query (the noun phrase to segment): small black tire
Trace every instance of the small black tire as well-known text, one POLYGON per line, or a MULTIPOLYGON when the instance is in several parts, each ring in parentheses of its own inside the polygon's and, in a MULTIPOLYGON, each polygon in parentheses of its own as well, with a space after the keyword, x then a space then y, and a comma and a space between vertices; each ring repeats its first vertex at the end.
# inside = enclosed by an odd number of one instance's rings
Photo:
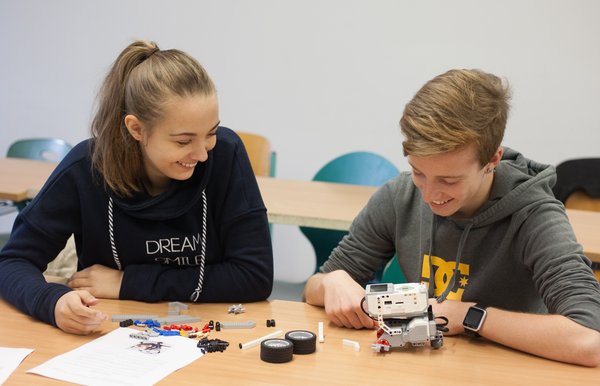
POLYGON ((292 330, 285 334, 285 339, 290 340, 293 344, 294 348, 293 353, 302 355, 314 353, 316 350, 316 335, 310 331, 302 330, 292 330))
POLYGON ((260 355, 261 360, 271 363, 285 363, 291 361, 293 357, 294 347, 293 343, 286 339, 268 339, 261 342, 261 346, 260 355))

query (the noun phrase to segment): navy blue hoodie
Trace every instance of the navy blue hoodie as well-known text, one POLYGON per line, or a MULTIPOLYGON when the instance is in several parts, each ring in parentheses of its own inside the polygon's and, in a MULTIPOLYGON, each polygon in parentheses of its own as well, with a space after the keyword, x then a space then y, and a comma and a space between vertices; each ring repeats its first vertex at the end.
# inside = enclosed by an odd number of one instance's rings
POLYGON ((92 170, 90 154, 91 140, 78 144, 56 168, 38 195, 17 217, 10 239, 0 253, 0 295, 22 311, 55 326, 54 310, 57 300, 71 289, 63 285, 45 282, 42 273, 48 264, 61 250, 72 233, 75 237, 79 270, 97 264, 124 271, 119 298, 143 301, 173 300, 207 302, 245 302, 263 300, 271 293, 273 277, 273 257, 265 207, 245 149, 239 137, 230 129, 219 127, 217 131, 217 144, 204 163, 198 163, 192 177, 184 181, 172 180, 168 190, 154 198, 141 192, 126 200, 115 195, 92 170), (206 264, 202 268, 203 255, 206 264))

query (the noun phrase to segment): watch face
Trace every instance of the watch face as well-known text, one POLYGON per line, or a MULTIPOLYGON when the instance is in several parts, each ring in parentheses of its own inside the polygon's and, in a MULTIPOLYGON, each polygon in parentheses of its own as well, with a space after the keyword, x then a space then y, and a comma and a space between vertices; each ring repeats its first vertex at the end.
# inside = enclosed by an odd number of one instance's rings
POLYGON ((480 327, 483 321, 485 314, 485 310, 474 307, 470 307, 467 313, 463 322, 463 326, 466 328, 477 331, 480 327))

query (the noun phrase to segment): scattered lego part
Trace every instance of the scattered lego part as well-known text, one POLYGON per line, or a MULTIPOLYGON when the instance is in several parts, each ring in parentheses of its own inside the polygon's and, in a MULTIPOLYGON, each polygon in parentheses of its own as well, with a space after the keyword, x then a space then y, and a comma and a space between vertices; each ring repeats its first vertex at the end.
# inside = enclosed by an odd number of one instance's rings
POLYGON ((271 321, 272 320, 268 319, 266 321, 266 327, 271 327, 271 321))
POLYGON ((210 320, 208 324, 209 328, 212 330, 214 327, 214 321, 212 320, 210 320))
POLYGON ((282 334, 283 332, 282 330, 278 330, 276 331, 271 333, 264 336, 245 343, 240 343, 239 346, 240 349, 246 349, 251 348, 259 344, 264 340, 274 338, 282 334))
POLYGON ((197 331, 192 331, 194 332, 190 332, 185 335, 189 338, 199 338, 197 339, 207 338, 210 334, 209 332, 203 333, 205 332, 197 331))
POLYGON ((142 340, 148 340, 149 338, 145 333, 141 332, 134 332, 129 335, 130 339, 131 338, 142 340))
POLYGON ((256 327, 256 322, 252 321, 248 321, 244 322, 221 322, 221 328, 224 329, 247 329, 256 327))
POLYGON ((127 320, 120 321, 119 324, 120 327, 128 327, 133 325, 134 323, 135 322, 131 319, 127 319, 127 320))
POLYGON ((324 323, 320 321, 319 323, 318 321, 318 337, 319 343, 324 343, 324 323))
POLYGON ((360 343, 357 341, 347 339, 343 339, 342 342, 344 346, 353 347, 355 351, 360 351, 360 343))
MULTIPOLYGON (((195 328, 189 325, 183 324, 180 325, 172 324, 170 325, 164 325, 163 328, 165 330, 169 330, 188 331, 193 331, 194 329, 195 328)), ((196 327, 196 331, 198 330, 196 327)))
POLYGON ((155 331, 151 328, 146 328, 145 332, 144 332, 147 336, 152 337, 156 337, 160 335, 159 333, 155 331))
POLYGON ((113 315, 112 318, 112 322, 120 322, 128 319, 135 320, 145 320, 149 319, 154 320, 158 318, 158 316, 156 315, 113 315))
POLYGON ((275 319, 271 319, 270 321, 271 327, 275 327, 276 326, 276 322, 275 319))
POLYGON ((220 331, 221 329, 221 324, 218 320, 215 325, 215 329, 216 331, 220 331))
POLYGON ((175 301, 176 302, 171 302, 168 304, 170 308, 171 307, 176 307, 180 309, 181 310, 185 310, 189 309, 189 306, 186 304, 181 302, 175 301))
POLYGON ((199 347, 203 353, 210 353, 218 351, 222 352, 229 346, 229 342, 224 341, 219 339, 211 339, 203 338, 198 342, 197 347, 199 347))
POLYGON ((189 308, 186 304, 179 302, 175 301, 177 302, 172 302, 168 303, 168 315, 172 315, 171 316, 180 314, 182 310, 186 310, 189 308))
POLYGON ((156 327, 160 327, 160 323, 157 322, 157 321, 150 319, 148 319, 144 321, 136 320, 134 320, 133 323, 135 326, 142 327, 150 327, 148 328, 156 327))
POLYGON ((246 312, 245 311, 245 309, 242 304, 237 304, 239 305, 233 305, 228 308, 228 313, 238 314, 246 312))
POLYGON ((180 331, 176 330, 172 331, 173 330, 161 330, 155 327, 152 327, 152 330, 157 333, 161 336, 176 336, 180 335, 180 331))
POLYGON ((293 354, 310 354, 316 352, 316 335, 312 332, 304 330, 293 330, 286 333, 285 338, 293 343, 293 354))
POLYGON ((201 319, 198 317, 196 317, 188 315, 171 315, 164 317, 159 317, 161 318, 156 317, 155 320, 156 321, 164 325, 164 324, 183 323, 192 323, 199 322, 201 319))
POLYGON ((266 339, 261 342, 261 346, 260 355, 261 360, 271 363, 285 363, 291 361, 293 357, 294 350, 294 346, 292 342, 286 339, 266 339))

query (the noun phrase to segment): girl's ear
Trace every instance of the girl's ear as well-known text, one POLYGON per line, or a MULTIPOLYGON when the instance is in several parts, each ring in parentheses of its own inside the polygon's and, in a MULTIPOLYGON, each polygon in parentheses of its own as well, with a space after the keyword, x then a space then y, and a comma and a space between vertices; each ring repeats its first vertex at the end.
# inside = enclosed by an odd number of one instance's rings
POLYGON ((135 116, 130 114, 125 116, 124 122, 131 136, 136 140, 141 142, 143 138, 143 127, 141 121, 135 116))

